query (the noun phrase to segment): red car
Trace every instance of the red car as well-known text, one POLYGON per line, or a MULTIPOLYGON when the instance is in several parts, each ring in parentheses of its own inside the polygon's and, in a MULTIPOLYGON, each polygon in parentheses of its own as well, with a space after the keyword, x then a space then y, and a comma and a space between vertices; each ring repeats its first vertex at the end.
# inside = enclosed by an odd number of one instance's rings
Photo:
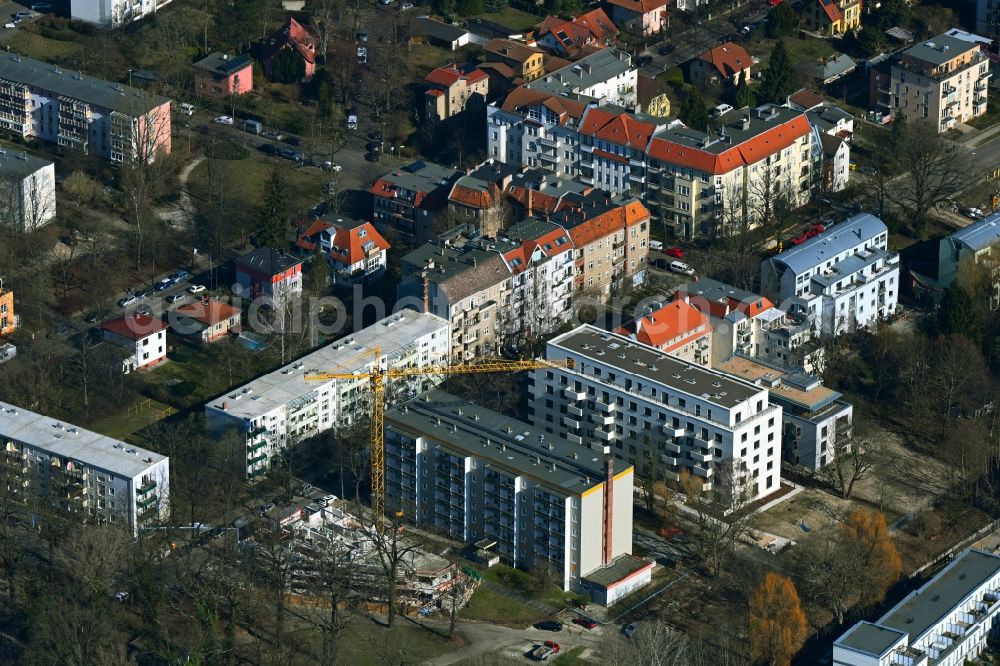
POLYGON ((669 256, 677 258, 684 258, 684 252, 681 248, 677 247, 671 247, 664 250, 663 249, 663 253, 669 256))
POLYGON ((573 619, 573 623, 577 624, 589 630, 595 628, 598 623, 588 618, 581 617, 577 617, 573 619))

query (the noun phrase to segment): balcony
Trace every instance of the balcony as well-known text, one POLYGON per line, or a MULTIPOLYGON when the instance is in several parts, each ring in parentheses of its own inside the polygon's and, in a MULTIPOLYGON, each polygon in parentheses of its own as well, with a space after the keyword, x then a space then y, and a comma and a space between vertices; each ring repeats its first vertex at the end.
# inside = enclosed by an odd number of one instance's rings
POLYGON ((586 391, 580 391, 568 388, 563 389, 563 394, 567 399, 575 401, 580 401, 586 398, 586 391))
POLYGON ((543 137, 539 137, 537 140, 540 145, 554 149, 558 149, 559 145, 557 141, 547 138, 543 137))
POLYGON ((570 406, 567 409, 567 413, 572 416, 580 417, 583 415, 583 411, 580 407, 570 406))
POLYGON ((680 455, 681 451, 681 446, 676 443, 668 443, 664 445, 664 449, 669 453, 677 455, 680 455))
POLYGON ((253 453, 264 447, 268 446, 268 440, 262 440, 248 446, 248 452, 253 453))
POLYGON ((615 439, 615 433, 609 431, 597 430, 594 434, 595 438, 601 441, 610 442, 615 439))
POLYGON ((594 404, 597 411, 605 413, 609 413, 613 412, 614 408, 612 405, 604 403, 596 400, 594 404))
POLYGON ((662 426, 663 433, 667 435, 673 437, 680 437, 684 435, 685 431, 684 427, 677 426, 673 426, 669 424, 666 424, 662 426))
POLYGON ((691 452, 691 460, 698 462, 711 462, 713 458, 712 452, 691 452))
POLYGON ((538 158, 544 161, 552 162, 554 163, 558 162, 558 156, 554 154, 543 153, 538 153, 538 158))
POLYGON ((580 435, 572 434, 566 434, 565 437, 568 441, 578 444, 583 444, 583 439, 580 435))
POLYGON ((137 495, 143 495, 149 493, 157 487, 157 482, 154 480, 148 480, 141 485, 137 490, 137 495))
POLYGON ((703 467, 693 466, 691 469, 694 475, 699 476, 703 478, 711 478, 713 474, 713 470, 709 468, 710 469, 701 468, 703 467))
POLYGON ((562 423, 567 426, 571 428, 576 429, 580 427, 580 421, 571 418, 565 415, 562 419, 562 423))
POLYGON ((615 417, 612 415, 603 415, 603 416, 594 414, 591 418, 593 422, 598 425, 607 426, 615 424, 615 417))
POLYGON ((155 495, 149 495, 149 496, 140 500, 137 500, 137 506, 141 508, 146 508, 156 503, 159 498, 155 495))
POLYGON ((248 460, 248 466, 254 466, 262 462, 267 460, 268 456, 266 454, 263 454, 253 457, 248 460))

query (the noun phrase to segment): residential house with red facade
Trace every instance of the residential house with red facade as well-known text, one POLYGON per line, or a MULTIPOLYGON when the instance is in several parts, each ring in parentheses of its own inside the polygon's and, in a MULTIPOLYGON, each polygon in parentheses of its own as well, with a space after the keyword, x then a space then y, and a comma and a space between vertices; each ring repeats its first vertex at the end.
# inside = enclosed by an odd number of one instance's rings
POLYGON ((634 34, 645 36, 657 34, 669 25, 667 6, 668 0, 607 0, 611 8, 611 16, 615 24, 634 34))
POLYGON ((253 67, 249 56, 245 54, 233 56, 220 52, 216 52, 194 64, 195 70, 194 76, 196 93, 218 99, 223 99, 233 95, 239 95, 249 93, 253 88, 253 67))
POLYGON ((287 23, 283 28, 257 47, 256 52, 257 59, 263 63, 265 76, 271 79, 273 75, 273 61, 278 54, 287 49, 292 51, 302 60, 304 68, 303 81, 309 81, 315 73, 316 61, 316 38, 301 24, 293 18, 289 18, 287 23))

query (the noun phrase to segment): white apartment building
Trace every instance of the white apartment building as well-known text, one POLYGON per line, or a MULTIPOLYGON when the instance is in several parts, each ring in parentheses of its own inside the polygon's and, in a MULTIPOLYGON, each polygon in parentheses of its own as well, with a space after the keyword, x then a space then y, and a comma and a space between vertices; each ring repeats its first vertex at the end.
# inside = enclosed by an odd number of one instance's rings
POLYGON ((833 336, 871 326, 893 314, 898 300, 899 278, 899 256, 887 250, 888 231, 884 223, 872 214, 860 213, 830 228, 797 246, 764 260, 761 265, 761 290, 764 295, 780 303, 790 311, 804 314, 812 319, 815 330, 824 335, 833 336))
POLYGON ((615 465, 611 456, 495 412, 439 390, 432 390, 385 413, 386 481, 387 504, 390 509, 402 511, 407 520, 446 531, 453 538, 467 542, 486 541, 489 549, 511 564, 526 569, 545 563, 559 573, 564 590, 578 588, 581 578, 631 552, 633 473, 632 465, 615 465))
POLYGON ((579 444, 611 447, 615 457, 637 466, 640 474, 662 473, 675 480, 683 469, 702 479, 705 490, 756 499, 777 491, 780 481, 782 408, 769 402, 768 389, 676 358, 622 336, 586 324, 548 341, 546 359, 552 361, 574 360, 574 369, 539 369, 533 373, 529 398, 529 415, 535 426, 579 444))
POLYGON ((876 89, 880 101, 887 105, 892 118, 901 113, 909 119, 924 119, 941 132, 954 128, 957 124, 986 113, 988 83, 991 75, 988 55, 982 44, 944 33, 906 49, 890 64, 888 83, 879 83, 888 87, 876 89))
POLYGON ((103 80, 9 52, 0 59, 0 127, 24 139, 35 138, 120 163, 133 160, 152 162, 160 152, 167 154, 171 151, 171 129, 170 100, 134 88, 103 80))
POLYGON ((638 72, 631 62, 631 57, 628 53, 612 48, 602 48, 560 69, 551 72, 526 84, 527 89, 560 96, 570 94, 589 98, 594 101, 633 109, 637 103, 637 90, 638 72))
POLYGON ((520 166, 543 168, 568 180, 579 175, 579 144, 578 125, 590 100, 574 95, 562 96, 543 91, 531 90, 522 86, 514 90, 506 97, 501 106, 489 105, 487 109, 487 131, 488 153, 495 160, 520 166))
POLYGON ((47 223, 56 215, 55 171, 53 162, 21 151, 15 152, 7 148, 0 148, 0 216, 2 223, 22 232, 34 231, 47 223))
POLYGON ((80 20, 106 27, 116 28, 154 13, 163 5, 167 4, 172 0, 139 0, 135 2, 128 0, 71 0, 71 18, 80 20))
POLYGON ((976 659, 986 646, 987 638, 996 635, 998 610, 1000 606, 1000 555, 976 549, 968 549, 960 554, 928 582, 911 593, 876 622, 859 622, 834 642, 832 656, 834 666, 960 666, 976 659))
MULTIPOLYGON (((376 368, 424 367, 450 363, 450 352, 448 323, 432 314, 402 310, 370 326, 311 353, 280 369, 258 378, 207 403, 205 407, 208 426, 213 433, 220 434, 232 428, 245 440, 245 465, 247 478, 252 480, 267 472, 271 458, 287 447, 323 431, 350 426, 360 416, 354 413, 366 404, 369 392, 369 381, 366 374, 376 368), (315 373, 356 373, 358 378, 315 380, 305 378, 315 373)), ((435 377, 418 378, 411 380, 396 380, 385 387, 388 403, 413 396, 435 377)))
POLYGON ((2 453, 0 481, 14 498, 42 497, 68 514, 79 516, 81 522, 127 522, 135 535, 143 524, 154 524, 169 517, 169 461, 167 457, 16 406, 0 402, 0 449, 2 453))

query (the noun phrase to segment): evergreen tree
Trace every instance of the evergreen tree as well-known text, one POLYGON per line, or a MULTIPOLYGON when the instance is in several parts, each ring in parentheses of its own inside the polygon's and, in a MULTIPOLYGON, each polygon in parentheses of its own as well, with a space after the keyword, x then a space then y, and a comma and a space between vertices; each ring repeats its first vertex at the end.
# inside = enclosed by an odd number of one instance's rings
POLYGON ((307 282, 305 287, 312 295, 321 296, 327 294, 329 290, 329 265, 326 254, 317 242, 315 249, 314 254, 311 260, 308 264, 305 276, 307 282))
POLYGON ((980 312, 972 295, 955 280, 946 290, 938 312, 938 324, 940 333, 944 335, 961 335, 974 342, 979 343, 982 335, 982 325, 980 312))
POLYGON ((736 108, 756 107, 756 95, 749 85, 746 77, 742 77, 737 87, 734 99, 736 108))
POLYGON ((783 2, 773 8, 769 13, 768 18, 768 22, 765 26, 765 33, 768 38, 781 38, 792 33, 798 25, 799 21, 799 17, 795 10, 793 10, 788 2, 783 2))
POLYGON ((697 89, 692 89, 682 102, 678 117, 689 127, 701 131, 707 130, 709 116, 706 104, 700 93, 697 89))
POLYGON ((791 58, 782 40, 778 40, 769 58, 767 67, 764 72, 760 93, 760 98, 765 102, 780 104, 784 103, 788 95, 795 91, 795 72, 791 58))
POLYGON ((305 74, 305 64, 302 58, 291 48, 284 48, 272 59, 271 74, 271 78, 278 83, 294 83, 302 80, 305 74))
POLYGON ((287 181, 283 171, 277 167, 273 167, 270 172, 265 182, 262 200, 256 211, 256 219, 258 226, 258 230, 256 238, 258 247, 272 247, 284 250, 288 240, 288 228, 287 219, 290 212, 290 203, 287 196, 287 181))

